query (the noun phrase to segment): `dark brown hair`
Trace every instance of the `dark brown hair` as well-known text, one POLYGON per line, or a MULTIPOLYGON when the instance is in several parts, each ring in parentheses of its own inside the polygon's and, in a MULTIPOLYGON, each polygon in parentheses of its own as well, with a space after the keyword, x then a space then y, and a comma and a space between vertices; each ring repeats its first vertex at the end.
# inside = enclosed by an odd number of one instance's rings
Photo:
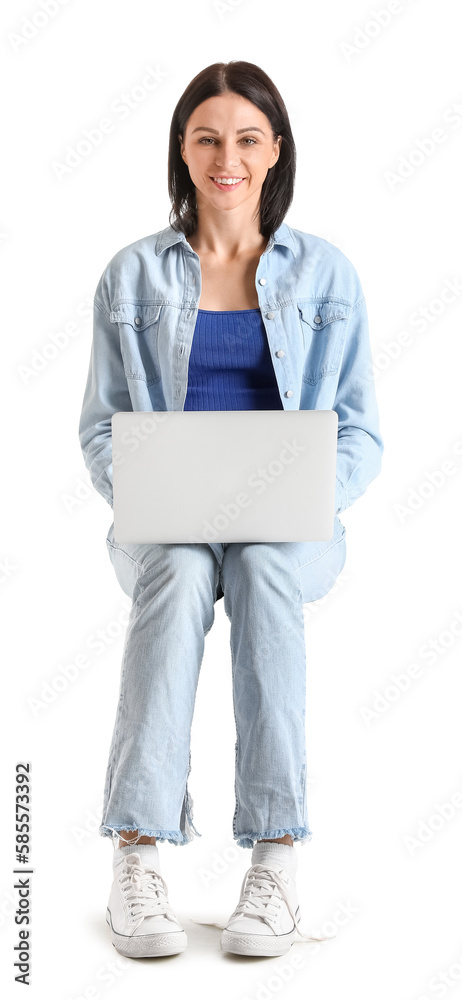
POLYGON ((261 235, 268 238, 281 224, 293 199, 293 195, 296 161, 296 151, 287 111, 281 95, 268 75, 258 66, 249 62, 236 60, 227 63, 219 62, 206 67, 192 79, 176 105, 171 122, 168 159, 168 191, 172 206, 168 220, 174 230, 181 231, 188 237, 194 233, 198 223, 195 189, 188 168, 181 155, 179 133, 184 139, 187 122, 196 107, 208 98, 229 92, 238 94, 251 102, 265 114, 271 124, 274 143, 281 134, 279 159, 269 170, 262 186, 259 210, 261 235))

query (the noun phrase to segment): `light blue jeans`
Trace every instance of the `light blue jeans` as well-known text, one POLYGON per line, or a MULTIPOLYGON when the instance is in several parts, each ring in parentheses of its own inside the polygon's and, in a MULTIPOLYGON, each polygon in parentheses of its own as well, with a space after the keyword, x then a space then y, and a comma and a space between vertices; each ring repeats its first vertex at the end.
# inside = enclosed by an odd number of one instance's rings
POLYGON ((252 847, 257 840, 290 834, 294 841, 310 841, 306 797, 306 749, 305 740, 306 660, 303 604, 321 598, 331 589, 346 560, 345 528, 336 515, 333 539, 324 542, 258 543, 116 544, 112 524, 105 540, 119 584, 132 601, 124 644, 119 697, 106 777, 100 834, 118 840, 121 829, 182 845, 201 835, 194 827, 188 781, 191 765, 190 739, 197 684, 204 650, 204 639, 214 623, 216 601, 224 596, 224 608, 230 624, 233 699, 236 731, 235 754, 235 808, 232 834, 240 847, 252 847))

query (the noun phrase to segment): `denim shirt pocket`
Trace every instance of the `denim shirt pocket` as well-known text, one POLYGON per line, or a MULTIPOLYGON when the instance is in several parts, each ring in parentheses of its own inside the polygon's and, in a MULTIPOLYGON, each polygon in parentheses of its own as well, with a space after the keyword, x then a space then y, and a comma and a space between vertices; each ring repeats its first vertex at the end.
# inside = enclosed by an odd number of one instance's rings
POLYGON ((147 385, 161 380, 161 373, 158 355, 158 341, 159 319, 162 307, 160 304, 148 304, 135 301, 122 301, 117 304, 110 314, 111 322, 117 323, 119 327, 120 344, 125 374, 127 378, 143 380, 147 385))
POLYGON ((347 304, 325 299, 317 299, 298 303, 301 325, 303 333, 305 355, 302 379, 313 385, 326 376, 335 375, 338 371, 340 365, 351 307, 347 304))

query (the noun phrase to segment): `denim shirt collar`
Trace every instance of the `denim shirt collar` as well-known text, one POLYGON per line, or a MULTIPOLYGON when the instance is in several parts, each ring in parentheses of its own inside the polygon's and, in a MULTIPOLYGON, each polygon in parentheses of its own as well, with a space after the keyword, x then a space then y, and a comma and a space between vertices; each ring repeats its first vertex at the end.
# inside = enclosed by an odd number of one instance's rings
MULTIPOLYGON (((271 251, 276 243, 288 247, 296 258, 297 254, 296 243, 293 236, 291 228, 284 221, 270 236, 264 252, 271 251)), ((169 225, 158 235, 155 247, 155 252, 158 256, 167 248, 179 242, 183 242, 190 246, 183 232, 174 230, 172 226, 169 225)))

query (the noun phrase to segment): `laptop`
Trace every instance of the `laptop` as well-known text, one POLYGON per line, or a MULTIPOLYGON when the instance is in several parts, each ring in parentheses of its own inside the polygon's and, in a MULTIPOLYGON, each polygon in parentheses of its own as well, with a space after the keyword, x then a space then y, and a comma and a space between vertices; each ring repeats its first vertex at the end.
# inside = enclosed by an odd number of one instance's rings
POLYGON ((117 543, 173 543, 323 541, 333 538, 334 527, 338 416, 335 410, 250 410, 182 411, 118 411, 112 417, 113 495, 114 538, 117 543))

